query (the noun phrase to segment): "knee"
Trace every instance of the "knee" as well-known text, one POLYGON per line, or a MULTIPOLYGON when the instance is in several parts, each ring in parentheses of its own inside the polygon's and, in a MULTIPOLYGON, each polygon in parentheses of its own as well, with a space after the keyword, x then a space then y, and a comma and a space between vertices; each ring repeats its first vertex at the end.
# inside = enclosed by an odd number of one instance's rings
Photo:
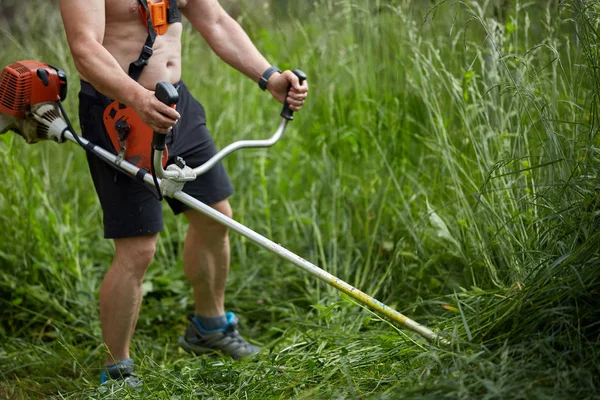
MULTIPOLYGON (((225 238, 228 236, 228 227, 199 212, 194 210, 190 210, 185 214, 190 224, 190 229, 196 234, 214 239, 225 238)), ((211 205, 212 208, 229 218, 232 218, 233 213, 230 205, 228 201, 226 200, 211 205)))
MULTIPOLYGON (((232 209, 230 203, 226 200, 223 201, 212 205, 213 208, 218 211, 222 214, 229 218, 233 218, 233 214, 232 209)), ((221 224, 220 224, 218 225, 225 226, 221 224)))
POLYGON ((132 274, 141 280, 155 255, 156 245, 158 234, 152 235, 132 238, 120 239, 115 239, 115 257, 113 265, 120 267, 126 273, 132 274))

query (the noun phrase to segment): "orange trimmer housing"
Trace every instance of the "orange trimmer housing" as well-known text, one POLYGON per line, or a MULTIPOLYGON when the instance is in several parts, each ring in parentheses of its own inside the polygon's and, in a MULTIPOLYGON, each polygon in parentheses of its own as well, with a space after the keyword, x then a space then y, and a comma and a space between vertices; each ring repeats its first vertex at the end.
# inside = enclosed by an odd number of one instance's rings
MULTIPOLYGON (((137 113, 131 108, 114 100, 105 110, 103 116, 105 127, 116 153, 121 155, 124 159, 140 168, 144 168, 150 170, 152 161, 151 156, 151 145, 153 137, 153 130, 143 122, 137 113)), ((168 152, 165 148, 162 160, 164 168, 168 159, 168 152)))
POLYGON ((62 101, 66 98, 67 88, 67 81, 66 74, 60 70, 47 64, 31 60, 26 60, 13 63, 3 69, 0 75, 0 113, 4 113, 15 117, 20 120, 24 119, 27 112, 31 106, 41 103, 62 101))

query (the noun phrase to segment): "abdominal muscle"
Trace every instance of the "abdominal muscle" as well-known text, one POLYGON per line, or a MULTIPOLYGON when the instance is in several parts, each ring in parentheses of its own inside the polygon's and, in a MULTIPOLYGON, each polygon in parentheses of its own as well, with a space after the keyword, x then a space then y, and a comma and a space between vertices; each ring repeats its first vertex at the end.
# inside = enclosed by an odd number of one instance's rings
MULTIPOLYGON (((106 24, 103 45, 116 60, 124 71, 128 73, 130 63, 136 61, 140 55, 148 34, 148 30, 142 21, 137 6, 137 1, 130 2, 106 0, 106 24), (123 3, 127 3, 127 9, 123 9, 123 3), (112 3, 114 7, 109 8, 112 3)), ((150 58, 137 83, 149 90, 154 90, 158 82, 165 81, 175 84, 181 79, 181 45, 182 23, 169 24, 167 32, 162 35, 157 35, 153 48, 153 54, 150 58)))

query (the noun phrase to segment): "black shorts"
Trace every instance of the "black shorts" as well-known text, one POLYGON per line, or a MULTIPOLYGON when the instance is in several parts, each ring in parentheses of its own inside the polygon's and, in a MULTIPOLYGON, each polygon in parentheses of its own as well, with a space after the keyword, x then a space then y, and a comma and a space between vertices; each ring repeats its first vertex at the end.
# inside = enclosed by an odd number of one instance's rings
MULTIPOLYGON (((152 234, 163 230, 162 204, 148 188, 125 173, 116 170, 96 156, 88 152, 87 159, 94 184, 103 210, 104 232, 105 238, 124 238, 152 234)), ((183 158, 188 166, 195 168, 210 159, 217 152, 207 127, 204 107, 192 95, 182 81, 178 88, 180 98, 176 108, 182 117, 167 136, 168 155, 170 164, 178 156, 183 158)), ((116 154, 103 123, 103 110, 113 101, 98 92, 88 83, 82 81, 79 96, 79 116, 83 137, 96 144, 116 154)), ((210 170, 193 181, 185 184, 183 191, 202 202, 209 205, 222 201, 233 194, 233 187, 222 163, 218 163, 210 170)), ((175 214, 181 213, 191 208, 179 201, 168 197, 167 201, 175 214)))

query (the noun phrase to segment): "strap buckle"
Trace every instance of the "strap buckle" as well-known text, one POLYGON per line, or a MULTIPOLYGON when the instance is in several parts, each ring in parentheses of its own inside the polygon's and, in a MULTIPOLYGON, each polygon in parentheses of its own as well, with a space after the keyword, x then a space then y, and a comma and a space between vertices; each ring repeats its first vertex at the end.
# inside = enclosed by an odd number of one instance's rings
POLYGON ((121 117, 115 124, 115 129, 118 134, 117 140, 119 145, 118 159, 122 160, 125 159, 127 148, 127 139, 131 131, 131 126, 127 123, 127 119, 121 117))
POLYGON ((120 118, 115 124, 115 128, 118 133, 118 137, 120 142, 125 142, 127 139, 131 131, 131 126, 128 124, 126 119, 122 118, 120 118))
POLYGON ((149 45, 144 45, 140 58, 141 59, 144 61, 144 65, 147 65, 149 58, 153 55, 153 51, 152 47, 148 46, 149 45))
POLYGON ((167 2, 163 1, 159 3, 148 3, 152 24, 156 32, 160 35, 165 34, 168 28, 167 11, 167 2))
POLYGON ((136 61, 132 63, 136 68, 142 68, 148 65, 150 57, 152 56, 153 52, 152 48, 148 45, 144 45, 142 52, 139 57, 136 61))

